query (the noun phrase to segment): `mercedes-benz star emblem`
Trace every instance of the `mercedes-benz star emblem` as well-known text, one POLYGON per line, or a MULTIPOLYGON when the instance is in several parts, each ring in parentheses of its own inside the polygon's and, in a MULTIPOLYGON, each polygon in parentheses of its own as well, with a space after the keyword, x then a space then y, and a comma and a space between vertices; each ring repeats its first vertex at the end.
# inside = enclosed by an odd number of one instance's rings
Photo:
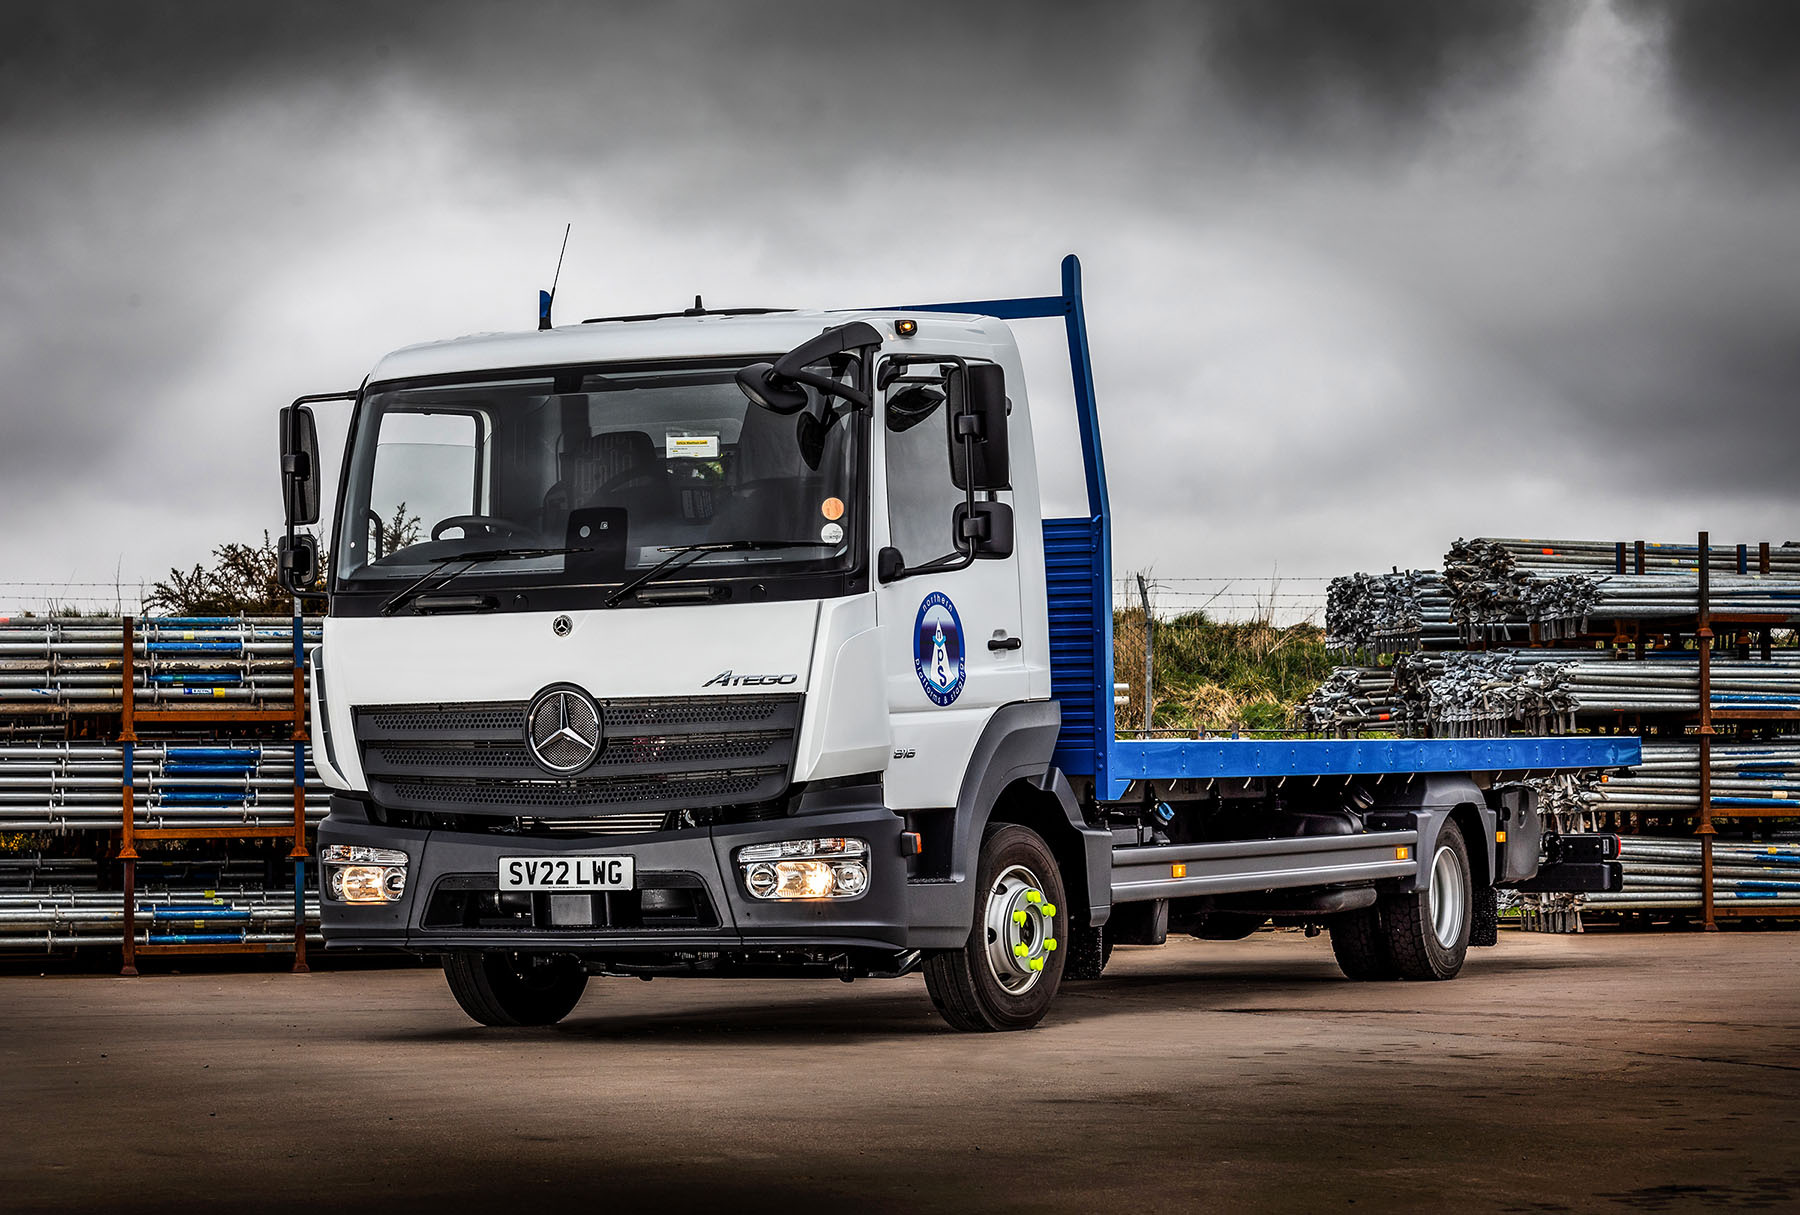
POLYGON ((552 628, 555 635, 559 637, 567 637, 572 630, 572 619, 566 615, 559 615, 552 621, 552 628))
POLYGON ((530 706, 526 723, 527 743, 533 757, 545 770, 560 776, 572 775, 588 766, 599 754, 603 741, 603 729, 599 709, 592 698, 579 689, 564 686, 548 688, 539 693, 530 706))

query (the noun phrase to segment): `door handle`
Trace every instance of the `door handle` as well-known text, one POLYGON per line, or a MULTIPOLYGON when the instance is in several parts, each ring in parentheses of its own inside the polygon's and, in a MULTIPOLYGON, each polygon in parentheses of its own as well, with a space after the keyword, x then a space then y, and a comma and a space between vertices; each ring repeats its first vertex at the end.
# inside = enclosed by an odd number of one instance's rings
POLYGON ((1018 637, 1008 637, 1003 636, 990 639, 987 644, 990 651, 1013 651, 1022 648, 1022 639, 1018 637))

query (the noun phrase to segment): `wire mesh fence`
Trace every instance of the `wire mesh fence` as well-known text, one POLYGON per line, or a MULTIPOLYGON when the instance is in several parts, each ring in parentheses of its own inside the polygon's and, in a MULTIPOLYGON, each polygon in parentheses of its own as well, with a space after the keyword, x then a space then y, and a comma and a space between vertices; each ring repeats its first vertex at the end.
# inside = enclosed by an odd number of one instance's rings
POLYGON ((1296 708, 1332 671, 1322 631, 1310 617, 1284 623, 1280 584, 1271 581, 1260 590, 1262 597, 1246 611, 1199 607, 1190 582, 1134 574, 1122 579, 1114 594, 1115 725, 1120 734, 1139 737, 1281 732, 1294 728, 1296 708))

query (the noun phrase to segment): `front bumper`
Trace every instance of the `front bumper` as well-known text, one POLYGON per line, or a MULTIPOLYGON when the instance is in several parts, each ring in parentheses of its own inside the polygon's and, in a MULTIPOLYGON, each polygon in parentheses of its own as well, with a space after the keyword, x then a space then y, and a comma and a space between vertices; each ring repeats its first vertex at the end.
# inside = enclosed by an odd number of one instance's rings
POLYGON ((360 801, 334 797, 331 814, 319 825, 318 843, 403 849, 410 857, 406 892, 395 903, 352 905, 321 895, 322 929, 328 948, 383 947, 430 953, 467 948, 542 950, 593 955, 800 949, 868 949, 887 953, 935 945, 935 934, 914 930, 908 879, 913 860, 901 854, 902 817, 879 803, 760 822, 634 835, 568 838, 407 828, 370 823, 360 801), (870 844, 868 891, 858 898, 771 902, 754 899, 744 889, 732 854, 746 844, 829 836, 857 836, 870 844), (569 926, 548 907, 548 896, 531 896, 528 911, 515 896, 510 917, 482 914, 485 893, 494 891, 501 856, 568 857, 596 855, 634 857, 638 891, 628 896, 596 895, 591 924, 569 926), (641 891, 680 891, 672 897, 688 915, 651 915, 641 891))

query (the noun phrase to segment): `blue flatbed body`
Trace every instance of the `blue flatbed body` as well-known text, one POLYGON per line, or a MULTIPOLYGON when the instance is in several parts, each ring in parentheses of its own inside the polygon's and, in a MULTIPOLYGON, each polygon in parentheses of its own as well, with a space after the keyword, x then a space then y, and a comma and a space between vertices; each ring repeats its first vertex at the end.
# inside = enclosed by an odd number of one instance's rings
POLYGON ((1193 779, 1233 779, 1443 773, 1472 773, 1543 776, 1564 772, 1626 768, 1641 762, 1641 747, 1637 738, 1570 736, 1460 739, 1289 739, 1113 740, 1108 757, 1109 783, 1193 779))

